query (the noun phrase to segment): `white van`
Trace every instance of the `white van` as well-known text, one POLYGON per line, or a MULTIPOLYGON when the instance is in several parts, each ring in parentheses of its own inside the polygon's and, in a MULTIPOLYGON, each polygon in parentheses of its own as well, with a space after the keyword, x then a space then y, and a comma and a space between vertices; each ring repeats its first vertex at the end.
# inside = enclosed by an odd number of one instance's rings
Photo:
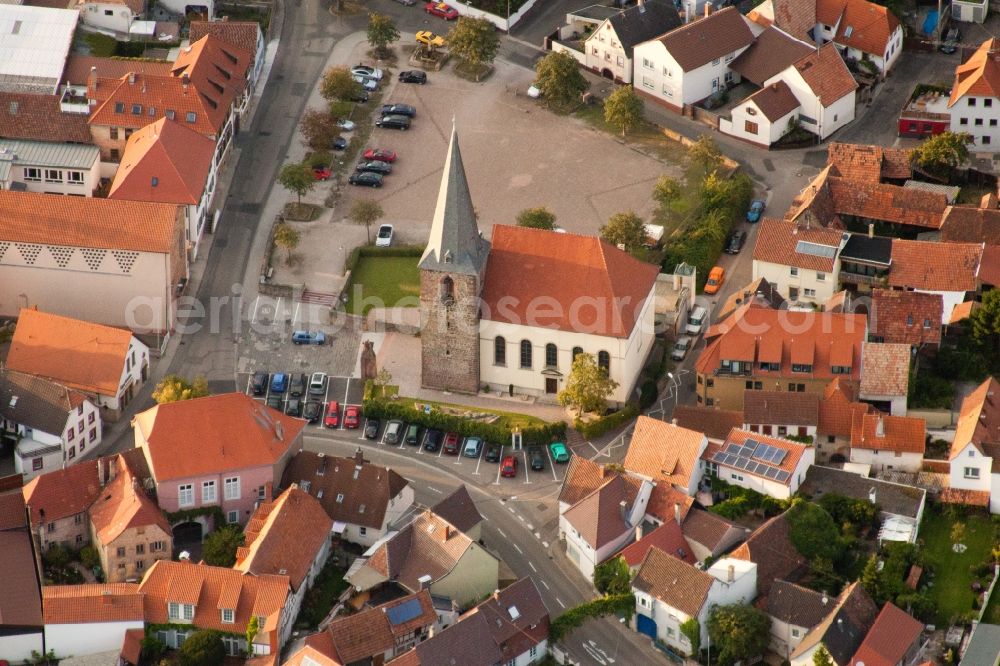
POLYGON ((689 314, 685 329, 688 334, 697 335, 701 333, 704 322, 707 315, 707 312, 705 308, 701 306, 696 306, 689 314))

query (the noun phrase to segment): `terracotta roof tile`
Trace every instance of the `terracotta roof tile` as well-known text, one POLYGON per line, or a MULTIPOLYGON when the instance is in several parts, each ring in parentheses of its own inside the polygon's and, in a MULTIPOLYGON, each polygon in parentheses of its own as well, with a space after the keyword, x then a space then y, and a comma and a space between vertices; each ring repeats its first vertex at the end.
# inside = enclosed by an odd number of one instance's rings
POLYGON ((777 580, 773 582, 765 606, 766 612, 774 618, 791 625, 809 629, 820 623, 828 612, 830 600, 826 595, 784 580, 777 580))
POLYGON ((248 21, 215 20, 217 21, 192 21, 190 25, 189 38, 190 42, 197 42, 206 35, 210 35, 222 42, 240 49, 248 54, 253 58, 257 56, 258 42, 260 35, 260 26, 257 22, 248 21))
POLYGON ((835 102, 852 93, 857 89, 858 85, 848 69, 834 43, 828 43, 798 61, 793 66, 824 107, 829 107, 835 102))
POLYGON ((1000 382, 992 377, 982 383, 965 397, 962 403, 949 458, 954 460, 971 441, 984 454, 983 445, 1000 441, 1000 382))
POLYGON ((876 450, 885 450, 903 453, 924 453, 926 436, 926 423, 924 419, 904 416, 894 416, 883 414, 866 414, 855 420, 852 426, 852 448, 876 450))
MULTIPOLYGON (((979 278, 983 285, 1000 286, 1000 246, 994 245, 986 245, 983 250, 982 258, 980 263, 979 278)), ((978 307, 978 305, 970 305, 969 308, 974 307, 978 307)))
POLYGON ((844 241, 843 232, 833 229, 818 227, 805 227, 793 222, 769 218, 765 218, 759 225, 758 237, 753 252, 753 260, 812 270, 831 272, 835 265, 836 255, 844 241), (806 243, 834 248, 833 257, 818 256, 814 253, 798 252, 799 243, 806 243))
MULTIPOLYGON (((955 306, 952 310, 952 312, 948 319, 947 324, 952 325, 959 323, 968 319, 974 310, 978 309, 980 305, 977 301, 965 301, 955 306)), ((985 280, 984 272, 987 252, 984 252, 984 261, 980 271, 980 275, 984 284, 1000 284, 1000 280, 996 283, 985 280)), ((1000 258, 1000 252, 997 257, 1000 258)), ((1000 272, 997 277, 1000 278, 1000 272)))
POLYGON ((683 522, 694 504, 694 498, 689 496, 667 484, 660 483, 653 487, 646 508, 646 514, 655 517, 664 522, 671 521, 676 522, 678 508, 680 512, 680 518, 683 522))
POLYGON ((293 590, 297 591, 305 581, 317 556, 328 540, 333 522, 326 514, 319 502, 293 484, 265 509, 263 505, 256 510, 254 516, 263 515, 263 524, 259 531, 245 530, 244 545, 240 548, 233 568, 253 575, 268 574, 282 574, 288 576, 293 590))
POLYGON ((102 489, 99 478, 98 464, 104 465, 106 470, 115 462, 113 457, 81 461, 71 466, 40 475, 30 480, 22 490, 25 503, 30 509, 31 522, 34 526, 84 513, 97 498, 102 489))
POLYGON ((830 194, 837 214, 882 221, 929 229, 939 229, 948 204, 946 195, 915 188, 908 188, 886 183, 875 183, 844 179, 839 177, 832 176, 827 179, 830 194))
POLYGON ((776 287, 770 283, 764 278, 760 277, 749 284, 733 292, 722 305, 715 308, 714 315, 718 321, 722 321, 735 311, 739 306, 751 301, 776 309, 781 309, 784 304, 785 300, 776 287))
POLYGON ((941 326, 943 311, 943 297, 939 294, 898 290, 874 289, 872 293, 872 304, 869 318, 870 334, 890 343, 904 343, 916 346, 925 344, 938 345, 941 340, 941 326))
POLYGON ((697 562, 687 543, 680 527, 676 522, 671 520, 657 527, 637 541, 631 544, 621 551, 618 556, 622 557, 629 567, 638 567, 643 561, 651 548, 657 548, 668 554, 692 565, 697 562))
POLYGON ((836 0, 844 2, 844 11, 834 40, 837 44, 859 50, 882 58, 885 54, 892 36, 900 26, 899 21, 887 7, 881 6, 867 0, 836 0))
POLYGON ((495 224, 482 294, 484 318, 495 321, 621 338, 629 337, 643 305, 653 291, 659 267, 638 260, 598 238, 495 224), (543 312, 535 312, 540 297, 554 303, 543 312), (592 305, 584 309, 594 316, 578 314, 577 308, 581 301, 592 305), (572 280, 565 279, 567 275, 575 276, 572 280))
POLYGON ((42 590, 42 599, 45 624, 82 624, 111 622, 140 621, 144 620, 143 598, 139 591, 139 585, 132 583, 108 583, 102 584, 63 585, 45 586, 42 590))
POLYGON ((3 592, 0 596, 0 630, 10 626, 19 628, 32 627, 41 632, 43 624, 41 594, 39 582, 41 573, 36 568, 36 561, 31 534, 24 530, 0 531, 0 560, 4 573, 3 592))
POLYGON ((816 0, 815 4, 816 10, 816 17, 818 21, 830 26, 837 25, 841 18, 846 4, 846 0, 816 0))
POLYGON ((861 396, 907 396, 909 377, 910 345, 906 344, 876 343, 866 343, 863 348, 860 392, 861 396))
POLYGON ((211 168, 216 145, 212 140, 177 122, 162 118, 131 134, 126 145, 108 195, 112 199, 195 205, 201 201, 211 168))
POLYGON ((886 602, 858 650, 850 662, 850 666, 895 666, 903 661, 910 649, 920 638, 923 628, 923 624, 890 602, 886 602))
POLYGON ((705 547, 714 553, 732 529, 743 530, 730 521, 716 514, 700 509, 695 509, 689 512, 682 525, 682 530, 685 538, 705 547))
POLYGON ((689 72, 716 59, 748 46, 753 42, 753 34, 748 26, 747 22, 735 7, 727 7, 669 32, 658 38, 684 72, 689 72))
POLYGON ((171 253, 177 249, 182 228, 182 210, 174 205, 133 201, 114 201, 102 198, 67 196, 29 192, 0 191, 0 219, 4 219, 0 240, 13 242, 160 253, 171 253))
POLYGON ((955 70, 955 77, 948 106, 952 107, 964 96, 1000 97, 1000 63, 998 59, 1000 52, 1000 41, 996 38, 989 38, 981 44, 977 50, 963 63, 957 66, 955 70))
POLYGON ((977 279, 984 246, 980 244, 964 243, 941 243, 924 241, 893 239, 892 246, 892 266, 889 276, 889 286, 931 291, 974 291, 977 287, 977 279))
POLYGON ((684 561, 672 556, 657 548, 650 548, 646 554, 632 583, 633 588, 650 595, 689 616, 698 616, 708 597, 714 578, 684 561))
POLYGON ((565 474, 558 499, 560 503, 565 503, 571 506, 600 486, 610 477, 610 473, 606 473, 603 466, 585 457, 574 455, 571 458, 565 474))
POLYGON ((799 39, 810 39, 810 33, 816 24, 817 0, 772 0, 771 7, 774 23, 791 35, 799 39))
POLYGON ((1000 245, 1000 210, 993 208, 992 209, 953 205, 948 207, 945 212, 940 230, 940 240, 948 242, 983 243, 989 246, 1000 245))
POLYGON ((627 471, 655 480, 663 479, 674 485, 686 490, 689 486, 692 476, 700 472, 698 458, 705 445, 705 437, 703 433, 691 430, 642 415, 636 421, 623 465, 627 471))
POLYGON ((596 551, 631 529, 622 514, 621 505, 624 501, 629 508, 633 505, 638 494, 641 481, 632 477, 617 474, 586 496, 563 513, 563 517, 579 532, 581 537, 596 551))
MULTIPOLYGON (((705 451, 702 457, 706 461, 711 460, 714 454, 722 450, 724 445, 731 445, 742 446, 750 440, 754 440, 759 444, 765 444, 785 452, 780 465, 769 465, 788 473, 788 477, 785 481, 773 480, 773 482, 788 486, 794 479, 793 474, 797 468, 804 453, 810 447, 801 443, 744 430, 734 429, 726 440, 723 446, 713 445, 705 451)), ((764 478, 764 474, 759 474, 748 469, 731 468, 736 471, 764 478)), ((720 467, 730 467, 719 462, 720 467)))
POLYGON ((431 508, 434 513, 440 516, 462 531, 467 532, 481 523, 483 519, 466 486, 463 484, 431 508))
POLYGON ((124 659, 127 664, 139 664, 141 659, 142 649, 142 643, 145 636, 145 628, 136 628, 134 629, 127 629, 124 634, 120 656, 124 659))
MULTIPOLYGON (((283 662, 283 666, 341 666, 340 662, 328 656, 313 646, 307 644, 302 647, 293 653, 283 662)), ((306 638, 316 640, 311 636, 306 638)))
POLYGON ((109 396, 117 396, 133 336, 130 331, 61 316, 32 309, 21 309, 7 359, 8 367, 14 370, 46 378, 73 389, 109 396))
POLYGON ((846 438, 850 438, 854 420, 874 409, 870 405, 849 400, 840 394, 833 397, 825 398, 820 402, 819 411, 818 434, 823 435, 831 435, 846 438))
POLYGON ((115 57, 102 57, 71 53, 66 60, 63 75, 63 81, 78 86, 86 86, 90 77, 92 68, 96 68, 96 74, 99 78, 112 79, 119 79, 131 72, 143 73, 148 75, 167 76, 171 72, 172 63, 168 61, 161 61, 142 59, 134 59, 115 57))
POLYGON ((988 507, 990 503, 991 494, 989 490, 983 491, 975 490, 959 489, 951 487, 946 487, 941 489, 940 493, 938 498, 940 502, 948 504, 960 504, 970 506, 988 507))
MULTIPOLYGON (((731 69, 758 86, 762 86, 766 80, 776 75, 810 53, 813 48, 776 27, 772 26, 767 28, 756 37, 751 45, 730 64, 731 69)), ((794 106, 799 106, 797 100, 794 106)), ((804 0, 807 4, 811 0, 804 0)))
POLYGON ((783 81, 778 81, 760 90, 748 97, 746 101, 752 101, 769 121, 776 122, 798 108, 800 104, 788 85, 783 81))
POLYGON ((746 541, 731 553, 731 557, 756 563, 758 567, 757 574, 759 596, 768 596, 775 581, 780 580, 794 582, 801 578, 808 570, 808 562, 795 548, 790 539, 788 521, 785 512, 767 521, 751 534, 746 541))
POLYGON ((813 393, 790 393, 782 391, 752 390, 744 393, 744 423, 754 425, 817 426, 819 419, 819 411, 820 395, 813 393))
POLYGON ((856 180, 879 184, 884 179, 905 179, 913 176, 908 151, 901 149, 884 147, 879 145, 853 144, 831 142, 828 147, 828 164, 832 167, 831 175, 839 176, 849 180, 856 180))
POLYGON ((707 407, 687 405, 679 405, 674 409, 673 416, 679 426, 686 429, 704 433, 708 439, 723 440, 733 428, 741 428, 745 421, 743 412, 732 410, 723 410, 707 407))
POLYGON ((115 478, 105 486, 89 509, 88 514, 101 545, 109 545, 119 537, 127 529, 142 527, 158 527, 166 537, 171 535, 171 526, 155 501, 149 498, 120 455, 115 461, 117 472, 115 478))
POLYGON ((5 92, 0 92, 0 138, 64 143, 91 144, 92 140, 85 114, 62 113, 60 105, 60 97, 56 95, 47 95, 5 92))
POLYGON ((28 526, 27 515, 25 508, 24 497, 19 490, 0 493, 0 531, 12 530, 28 526))
POLYGON ((158 405, 133 417, 133 426, 139 429, 145 440, 145 448, 152 472, 158 483, 174 479, 182 479, 207 473, 218 474, 226 471, 273 465, 285 455, 292 443, 297 441, 305 425, 303 420, 288 416, 263 405, 243 393, 231 393, 158 405))

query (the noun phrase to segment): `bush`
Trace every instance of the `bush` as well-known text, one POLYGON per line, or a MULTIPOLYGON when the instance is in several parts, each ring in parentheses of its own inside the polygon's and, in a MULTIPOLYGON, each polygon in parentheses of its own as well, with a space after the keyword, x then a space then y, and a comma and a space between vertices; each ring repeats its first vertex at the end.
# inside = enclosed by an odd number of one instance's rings
POLYGON ((332 162, 332 156, 330 152, 325 150, 320 150, 312 153, 305 162, 311 168, 318 168, 329 167, 332 162))
POLYGON ((640 389, 641 393, 640 397, 639 408, 643 410, 647 409, 653 405, 656 401, 658 396, 658 391, 657 380, 648 377, 642 384, 640 389))
POLYGON ((86 33, 84 40, 88 47, 91 55, 99 57, 111 57, 116 55, 116 41, 113 37, 99 33, 86 33))
POLYGON ((596 566, 594 570, 593 579, 595 588, 602 594, 621 595, 631 593, 631 576, 629 568, 624 559, 620 557, 615 557, 596 566))
POLYGON ((586 439, 598 437, 615 428, 638 416, 640 409, 639 405, 634 403, 629 403, 624 407, 618 411, 604 417, 585 423, 579 419, 574 420, 574 428, 586 439))
POLYGON ((97 567, 101 566, 100 558, 97 550, 91 546, 85 546, 80 551, 79 555, 81 563, 87 568, 92 570, 97 567))
POLYGON ((635 610, 635 598, 632 593, 619 595, 607 596, 584 603, 569 609, 550 623, 550 639, 556 643, 572 630, 582 625, 586 620, 613 614, 621 615, 627 619, 631 618, 635 610))
POLYGON ((739 519, 751 509, 745 497, 735 497, 713 505, 708 510, 727 519, 734 520, 739 519))
POLYGON ((209 630, 198 630, 185 640, 178 651, 180 666, 214 666, 223 662, 226 656, 225 647, 220 632, 209 630))

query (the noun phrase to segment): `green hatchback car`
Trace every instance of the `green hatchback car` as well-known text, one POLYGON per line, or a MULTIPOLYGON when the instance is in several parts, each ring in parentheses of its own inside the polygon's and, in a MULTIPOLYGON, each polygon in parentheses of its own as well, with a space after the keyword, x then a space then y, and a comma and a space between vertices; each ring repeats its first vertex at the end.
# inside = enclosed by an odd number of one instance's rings
POLYGON ((566 463, 570 460, 570 455, 564 443, 560 442, 550 443, 549 448, 553 460, 557 463, 566 463))

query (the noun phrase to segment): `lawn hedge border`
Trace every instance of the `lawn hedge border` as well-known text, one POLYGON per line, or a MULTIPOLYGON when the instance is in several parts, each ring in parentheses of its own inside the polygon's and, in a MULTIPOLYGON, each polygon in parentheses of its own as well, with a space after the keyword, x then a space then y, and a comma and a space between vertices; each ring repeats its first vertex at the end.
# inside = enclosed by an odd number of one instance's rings
POLYGON ((370 245, 361 245, 354 248, 350 254, 346 263, 346 270, 353 271, 362 257, 418 257, 422 256, 424 249, 422 246, 409 245, 402 245, 391 247, 377 247, 370 245))
POLYGON ((620 410, 611 414, 589 422, 584 422, 578 418, 574 422, 574 429, 578 431, 585 439, 589 439, 601 436, 610 430, 620 426, 626 422, 637 417, 640 411, 639 405, 635 403, 629 403, 620 410))

